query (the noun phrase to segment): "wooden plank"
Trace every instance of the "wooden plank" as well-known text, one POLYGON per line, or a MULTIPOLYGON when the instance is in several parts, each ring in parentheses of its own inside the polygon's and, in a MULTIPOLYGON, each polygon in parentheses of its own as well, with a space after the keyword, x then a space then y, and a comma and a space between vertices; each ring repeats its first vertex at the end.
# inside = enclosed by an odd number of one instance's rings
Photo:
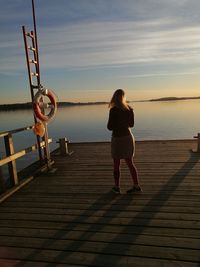
POLYGON ((72 208, 74 209, 79 208, 84 209, 91 208, 91 205, 94 204, 92 207, 95 209, 99 209, 104 203, 104 208, 112 206, 112 210, 141 210, 144 206, 148 205, 148 209, 159 207, 160 210, 164 210, 166 211, 170 210, 172 213, 175 209, 179 209, 180 212, 186 210, 192 213, 199 213, 199 201, 177 200, 167 200, 164 206, 156 200, 151 201, 150 205, 148 199, 139 198, 135 198, 130 201, 128 206, 125 207, 126 201, 122 199, 121 203, 116 203, 111 200, 108 203, 108 199, 100 199, 97 204, 94 199, 90 198, 72 199, 67 195, 64 199, 62 196, 58 197, 50 197, 40 196, 34 197, 32 196, 29 198, 25 196, 16 198, 14 202, 11 197, 7 202, 6 205, 2 203, 0 210, 0 213, 3 209, 16 208, 16 202, 18 208, 52 208, 61 209, 72 208))
MULTIPOLYGON (((44 192, 32 192, 31 195, 37 198, 41 198, 42 197, 47 198, 51 198, 55 199, 56 202, 58 200, 56 199, 64 198, 68 199, 72 198, 87 199, 97 199, 101 202, 101 196, 104 195, 105 191, 103 193, 98 191, 99 192, 96 192, 90 191, 90 193, 84 192, 57 192, 53 191, 55 192, 48 192, 50 193, 44 192)), ((134 198, 134 199, 138 199, 138 198, 147 200, 151 200, 153 202, 157 201, 158 202, 165 200, 165 202, 169 201, 177 201, 175 200, 182 201, 180 200, 187 201, 192 201, 200 203, 199 202, 199 196, 197 195, 177 194, 173 193, 171 195, 170 191, 163 194, 158 194, 157 193, 156 198, 154 193, 144 192, 141 194, 134 194, 134 198)), ((109 193, 104 197, 109 201, 113 200, 112 199, 113 195, 111 195, 111 190, 110 190, 106 193, 109 193), (112 196, 108 198, 108 195, 112 196)), ((20 191, 20 195, 25 196, 29 196, 30 192, 29 191, 25 192, 20 191)), ((129 196, 128 199, 133 198, 133 197, 129 196)), ((122 201, 123 203, 123 198, 122 201)))
MULTIPOLYGON (((30 228, 32 229, 21 228, 17 228, 13 229, 4 227, 0 229, 1 243, 5 244, 4 242, 8 240, 16 242, 21 242, 25 239, 22 238, 38 238, 51 239, 53 242, 57 240, 75 240, 101 242, 112 242, 114 239, 116 243, 122 243, 153 246, 171 247, 180 248, 184 248, 197 249, 200 245, 200 239, 188 237, 188 238, 185 237, 165 236, 153 234, 144 234, 142 233, 138 236, 133 233, 104 232, 84 231, 74 231, 73 229, 70 231, 66 231, 63 229, 58 230, 52 229, 38 229, 30 228)), ((30 242, 28 239, 25 243, 30 242)))
MULTIPOLYGON (((81 190, 81 194, 95 194, 97 197, 101 195, 106 191, 111 194, 111 187, 105 186, 97 187, 99 186, 89 188, 88 186, 79 186, 75 187, 71 186, 67 187, 59 186, 61 187, 52 187, 48 186, 50 187, 42 187, 37 189, 37 194, 43 194, 48 190, 49 190, 49 194, 66 194, 69 192, 72 194, 77 194, 76 198, 81 190)), ((190 197, 194 197, 193 198, 198 200, 200 197, 200 193, 198 190, 194 191, 188 190, 176 190, 176 188, 172 189, 173 188, 169 188, 165 190, 165 196, 163 196, 161 191, 160 188, 153 188, 151 193, 148 193, 148 190, 145 190, 145 186, 143 194, 144 196, 150 194, 153 196, 157 195, 158 199, 163 199, 163 198, 167 199, 171 196, 180 196, 186 199, 190 197)), ((130 188, 131 184, 122 190, 122 194, 126 194, 126 190, 130 188)), ((31 188, 26 187, 26 193, 31 193, 31 188)))
MULTIPOLYGON (((199 258, 199 249, 193 249, 177 248, 175 244, 170 246, 163 246, 160 239, 158 244, 154 245, 153 246, 152 242, 150 246, 146 245, 142 245, 134 244, 134 235, 132 238, 133 242, 129 243, 125 240, 121 240, 119 235, 115 235, 115 237, 109 242, 103 241, 99 242, 95 241, 79 240, 72 240, 68 239, 64 240, 50 239, 27 237, 22 237, 18 238, 12 237, 1 237, 0 246, 12 247, 29 248, 38 249, 42 250, 45 246, 45 249, 53 250, 53 254, 54 253, 59 250, 61 254, 66 253, 69 255, 75 250, 79 250, 81 252, 92 253, 96 254, 96 258, 100 257, 99 253, 103 254, 107 254, 107 249, 111 255, 121 255, 126 256, 149 257, 150 254, 154 259, 163 259, 176 260, 181 258, 182 261, 197 262, 198 264, 199 258)), ((31 258, 34 259, 34 256, 31 258)))
POLYGON ((154 216, 148 214, 142 213, 143 214, 138 213, 138 216, 122 217, 113 217, 105 216, 103 217, 94 215, 92 216, 88 216, 87 212, 79 216, 73 215, 59 215, 39 214, 21 214, 13 213, 15 214, 5 213, 1 213, 3 220, 13 220, 13 222, 16 220, 22 220, 22 221, 26 220, 28 224, 30 221, 44 222, 42 221, 49 222, 53 221, 56 222, 71 223, 69 222, 78 223, 82 223, 93 224, 98 223, 103 225, 107 224, 118 225, 122 225, 126 226, 131 225, 139 226, 139 225, 144 227, 148 225, 152 227, 166 227, 186 229, 200 229, 200 221, 195 218, 190 220, 184 220, 184 218, 180 216, 180 218, 176 219, 167 219, 166 217, 162 218, 162 216, 154 216))
MULTIPOLYGON (((35 267, 47 267, 48 262, 42 262, 36 261, 38 262, 32 261, 26 260, 26 261, 11 259, 7 260, 9 259, 0 259, 0 266, 5 267, 14 267, 18 266, 35 267)), ((53 267, 66 267, 66 264, 60 264, 54 263, 53 267)), ((67 267, 73 267, 78 265, 68 264, 67 263, 67 267)))
POLYGON ((178 228, 162 227, 157 227, 146 225, 145 226, 141 225, 113 225, 97 223, 93 224, 94 223, 88 223, 84 222, 84 223, 71 222, 68 224, 62 222, 46 221, 41 221, 13 220, 5 220, 1 219, 0 224, 1 228, 9 227, 11 229, 17 229, 21 228, 26 229, 38 229, 42 231, 45 229, 52 230, 60 230, 61 232, 66 231, 83 231, 88 232, 86 231, 96 232, 119 233, 136 234, 139 236, 140 234, 165 236, 193 238, 199 238, 199 229, 186 229, 178 228))
POLYGON ((4 219, 14 217, 17 219, 23 219, 23 216, 29 216, 34 220, 38 220, 38 216, 42 220, 49 220, 53 215, 56 221, 61 216, 63 220, 68 220, 68 216, 72 216, 75 220, 75 216, 83 217, 86 216, 93 216, 94 213, 96 217, 101 218, 103 217, 107 219, 111 217, 120 218, 121 221, 125 221, 125 218, 129 218, 131 213, 132 219, 136 218, 136 219, 140 218, 145 219, 152 219, 150 218, 161 220, 178 220, 191 221, 195 221, 199 219, 199 213, 193 213, 187 214, 189 213, 172 212, 174 213, 166 212, 158 212, 158 208, 153 211, 143 211, 146 209, 142 209, 139 211, 123 211, 108 209, 94 210, 67 209, 59 209, 61 210, 53 209, 43 209, 37 208, 34 213, 32 208, 31 210, 17 209, 16 211, 10 212, 6 211, 0 213, 4 219), (43 216, 40 216, 40 213, 43 213, 43 216), (108 215, 108 210, 110 211, 108 215))
MULTIPOLYGON (((68 203, 68 207, 66 209, 66 204, 54 203, 44 203, 40 202, 38 203, 21 203, 21 205, 18 203, 16 208, 16 203, 13 203, 13 205, 6 205, 6 207, 2 206, 0 209, 0 215, 2 212, 11 213, 24 213, 29 214, 33 213, 54 214, 80 214, 84 211, 89 209, 91 213, 91 211, 95 211, 98 213, 103 212, 108 209, 114 216, 113 212, 117 212, 121 215, 130 216, 129 212, 141 212, 145 209, 145 205, 139 205, 130 204, 125 208, 124 205, 116 204, 115 205, 105 204, 102 208, 102 204, 98 203, 92 206, 86 203, 85 204, 81 203, 68 203)), ((200 214, 200 206, 193 207, 193 206, 188 207, 182 206, 173 206, 167 207, 169 206, 155 205, 148 205, 148 212, 150 213, 155 212, 164 213, 170 217, 174 212, 177 216, 180 214, 186 218, 189 216, 189 218, 194 218, 193 214, 200 214), (190 213, 192 217, 190 217, 190 213)), ((196 218, 199 219, 199 217, 196 218)))
MULTIPOLYGON (((74 253, 73 251, 65 251, 42 249, 37 249, 25 248, 3 247, 3 257, 9 259, 23 260, 24 262, 27 258, 30 262, 30 258, 33 257, 35 262, 40 261, 52 263, 60 263, 73 264, 87 266, 91 266, 95 264, 95 266, 130 266, 143 266, 156 267, 161 266, 165 267, 174 266, 179 266, 190 267, 197 266, 195 261, 181 261, 181 263, 177 260, 153 258, 137 257, 130 255, 126 256, 116 255, 110 255, 106 253, 102 254, 96 254, 88 252, 78 252, 74 253)), ((74 251, 76 246, 74 246, 74 251)))

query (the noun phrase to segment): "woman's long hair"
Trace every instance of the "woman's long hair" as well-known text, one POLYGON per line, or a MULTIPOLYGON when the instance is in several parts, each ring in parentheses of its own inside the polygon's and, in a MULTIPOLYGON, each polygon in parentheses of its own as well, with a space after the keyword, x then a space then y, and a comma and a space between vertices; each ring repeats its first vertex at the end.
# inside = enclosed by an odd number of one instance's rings
POLYGON ((111 99, 109 104, 109 108, 115 107, 125 110, 129 110, 130 108, 126 101, 125 93, 124 90, 120 89, 117 89, 114 93, 111 99))

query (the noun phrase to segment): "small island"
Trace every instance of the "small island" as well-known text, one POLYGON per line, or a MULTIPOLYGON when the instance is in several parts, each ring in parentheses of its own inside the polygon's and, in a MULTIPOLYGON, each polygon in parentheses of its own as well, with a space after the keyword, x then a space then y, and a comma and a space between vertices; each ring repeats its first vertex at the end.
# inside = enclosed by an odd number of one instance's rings
POLYGON ((165 97, 156 99, 146 100, 149 101, 170 101, 185 100, 200 99, 200 96, 196 97, 165 97))

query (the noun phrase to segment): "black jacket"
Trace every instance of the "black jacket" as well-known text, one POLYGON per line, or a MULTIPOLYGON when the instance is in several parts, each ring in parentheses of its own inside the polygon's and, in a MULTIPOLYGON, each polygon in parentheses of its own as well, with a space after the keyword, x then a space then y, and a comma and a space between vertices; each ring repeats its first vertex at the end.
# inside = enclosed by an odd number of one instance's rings
POLYGON ((133 127, 134 125, 134 116, 133 109, 129 107, 131 109, 127 110, 122 109, 115 107, 114 107, 110 109, 108 122, 107 127, 108 129, 112 131, 112 136, 117 137, 130 135, 130 127, 133 127))

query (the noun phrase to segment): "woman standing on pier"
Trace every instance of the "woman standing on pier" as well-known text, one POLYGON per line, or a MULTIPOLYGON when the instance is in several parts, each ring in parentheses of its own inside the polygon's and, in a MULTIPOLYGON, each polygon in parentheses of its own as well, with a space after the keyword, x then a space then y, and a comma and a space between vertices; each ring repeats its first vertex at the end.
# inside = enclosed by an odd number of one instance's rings
POLYGON ((130 128, 134 126, 134 116, 133 109, 127 104, 126 99, 125 92, 121 89, 117 89, 114 93, 109 104, 110 109, 108 123, 107 128, 112 131, 111 148, 111 153, 114 163, 114 172, 113 170, 115 186, 112 189, 113 192, 120 194, 120 160, 124 159, 129 169, 132 178, 133 184, 132 188, 127 191, 127 193, 132 193, 138 191, 142 191, 139 185, 138 176, 137 170, 133 162, 133 158, 135 150, 135 140, 130 128))

